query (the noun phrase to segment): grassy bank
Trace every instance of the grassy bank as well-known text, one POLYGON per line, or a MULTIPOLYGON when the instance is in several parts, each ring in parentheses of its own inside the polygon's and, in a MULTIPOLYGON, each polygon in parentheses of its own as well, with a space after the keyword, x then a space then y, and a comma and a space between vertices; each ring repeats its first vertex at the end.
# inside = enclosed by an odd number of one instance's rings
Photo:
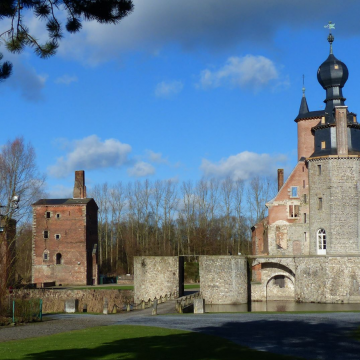
POLYGON ((260 360, 281 360, 294 359, 296 358, 252 350, 235 344, 224 339, 197 333, 151 327, 121 325, 123 326, 106 326, 30 339, 0 343, 0 359, 26 359, 30 360, 61 359, 75 360, 82 359, 105 359, 110 360, 114 359, 161 360, 221 360, 245 359, 260 360))

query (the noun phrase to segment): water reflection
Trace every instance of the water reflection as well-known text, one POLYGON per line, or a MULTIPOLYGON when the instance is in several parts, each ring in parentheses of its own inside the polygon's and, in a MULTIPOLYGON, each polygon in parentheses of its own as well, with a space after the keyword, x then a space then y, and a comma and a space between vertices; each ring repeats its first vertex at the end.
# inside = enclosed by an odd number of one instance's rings
MULTIPOLYGON (((251 302, 251 312, 282 312, 297 311, 301 312, 316 311, 360 311, 360 304, 334 304, 312 303, 297 303, 293 301, 269 301, 265 302, 251 302)), ((205 308, 205 312, 213 313, 214 312, 248 312, 248 304, 229 305, 217 304, 206 304, 205 308)))

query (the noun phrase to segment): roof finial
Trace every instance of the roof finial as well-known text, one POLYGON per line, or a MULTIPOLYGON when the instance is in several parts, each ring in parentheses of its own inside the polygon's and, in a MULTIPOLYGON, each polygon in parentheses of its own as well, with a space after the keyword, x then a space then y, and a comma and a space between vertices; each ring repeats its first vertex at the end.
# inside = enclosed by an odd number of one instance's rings
POLYGON ((303 73, 303 88, 302 86, 303 97, 305 97, 305 91, 306 89, 304 85, 304 79, 305 77, 303 73))
POLYGON ((333 54, 333 51, 332 44, 334 40, 334 36, 331 34, 331 30, 334 29, 335 29, 335 24, 333 24, 330 20, 328 24, 324 26, 324 28, 328 28, 329 30, 329 34, 327 39, 330 44, 330 54, 333 54))

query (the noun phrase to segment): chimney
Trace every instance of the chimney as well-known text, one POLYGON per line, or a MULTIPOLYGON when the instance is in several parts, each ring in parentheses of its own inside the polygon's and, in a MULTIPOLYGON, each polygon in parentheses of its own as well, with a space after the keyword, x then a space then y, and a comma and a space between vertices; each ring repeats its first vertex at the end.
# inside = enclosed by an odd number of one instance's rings
POLYGON ((86 194, 85 177, 85 173, 82 169, 81 171, 75 171, 75 180, 73 194, 73 198, 76 199, 82 199, 86 198, 86 194))
POLYGON ((278 190, 279 192, 282 187, 284 183, 284 169, 278 169, 278 190))
POLYGON ((348 154, 348 146, 347 123, 347 106, 336 106, 335 109, 336 131, 336 137, 337 155, 342 156, 347 156, 348 154))

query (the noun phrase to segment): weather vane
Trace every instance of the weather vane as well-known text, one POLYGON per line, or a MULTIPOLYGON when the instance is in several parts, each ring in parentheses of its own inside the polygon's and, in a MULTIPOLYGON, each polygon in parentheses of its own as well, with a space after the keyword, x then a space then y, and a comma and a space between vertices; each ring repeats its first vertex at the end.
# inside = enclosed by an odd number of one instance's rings
POLYGON ((335 31, 335 24, 330 21, 329 22, 328 24, 324 26, 324 28, 328 28, 329 30, 329 35, 327 39, 330 44, 330 54, 334 53, 333 52, 332 48, 332 44, 334 40, 334 36, 331 34, 331 30, 334 29, 335 31))
POLYGON ((335 24, 333 24, 330 20, 328 24, 324 26, 324 28, 328 28, 330 32, 331 29, 335 29, 335 24))
POLYGON ((304 83, 305 76, 303 73, 303 85, 302 89, 303 93, 303 97, 305 97, 305 89, 306 91, 304 83))

